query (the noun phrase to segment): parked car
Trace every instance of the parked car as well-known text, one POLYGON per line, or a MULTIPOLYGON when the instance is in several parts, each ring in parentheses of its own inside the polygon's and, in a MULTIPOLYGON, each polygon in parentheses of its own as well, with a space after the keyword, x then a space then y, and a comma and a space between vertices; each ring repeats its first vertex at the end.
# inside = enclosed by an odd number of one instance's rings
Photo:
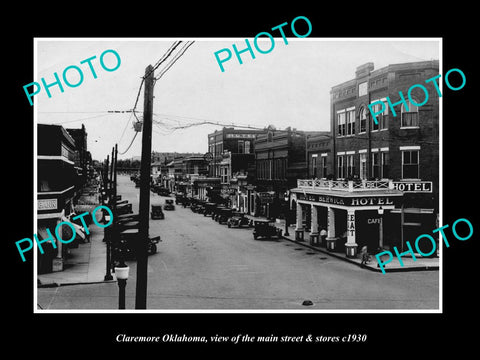
POLYGON ((255 220, 254 223, 253 237, 256 239, 260 237, 268 238, 275 237, 280 238, 282 233, 282 230, 276 227, 273 223, 273 221, 267 220, 255 220))
POLYGON ((232 216, 233 210, 233 209, 228 208, 224 208, 220 210, 219 214, 216 219, 217 222, 221 224, 226 224, 228 223, 228 219, 232 216))
POLYGON ((203 213, 204 216, 213 216, 216 205, 215 203, 206 203, 205 206, 203 213))
POLYGON ((174 210, 175 208, 174 203, 173 205, 174 200, 172 199, 166 199, 165 201, 164 210, 174 210))
POLYGON ((234 227, 238 227, 249 226, 249 219, 245 217, 244 213, 238 212, 233 212, 231 217, 227 219, 227 225, 229 228, 234 227))
POLYGON ((165 217, 161 205, 151 205, 151 219, 164 219, 165 217))

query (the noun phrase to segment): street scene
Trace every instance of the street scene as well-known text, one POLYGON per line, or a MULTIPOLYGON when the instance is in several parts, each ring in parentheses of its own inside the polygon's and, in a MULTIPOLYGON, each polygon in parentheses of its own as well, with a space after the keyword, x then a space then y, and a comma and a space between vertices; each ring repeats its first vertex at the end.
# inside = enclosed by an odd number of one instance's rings
MULTIPOLYGON (((440 48, 438 39, 404 40, 323 40, 286 42, 271 38, 276 51, 263 57, 253 55, 260 39, 240 51, 230 40, 67 41, 39 40, 37 58, 45 90, 26 96, 38 104, 36 131, 37 140, 36 233, 43 248, 34 250, 35 311, 125 311, 253 311, 438 312, 442 308, 441 285, 442 244, 438 233, 423 239, 441 226, 440 118, 440 48), (242 64, 224 63, 221 72, 213 54, 221 49, 224 55, 233 51, 242 64), (75 83, 73 69, 80 75, 75 83)), ((455 71, 449 80, 454 83, 461 74, 455 71)))
MULTIPOLYGON (((161 234, 162 241, 158 245, 158 253, 148 257, 148 309, 168 309, 292 309, 297 310, 318 309, 438 309, 438 271, 394 272, 385 276, 344 261, 322 252, 316 252, 291 240, 279 239, 253 240, 252 228, 230 228, 180 205, 176 205, 174 211, 165 211, 165 220, 150 220, 150 234, 161 234), (308 299, 314 304, 307 307, 301 304, 308 299)), ((118 288, 115 281, 106 283, 84 284, 38 288, 38 302, 45 309, 115 309, 118 301, 118 288)), ((118 178, 118 192, 132 203, 134 212, 138 210, 138 190, 127 175, 118 178)), ((134 309, 135 277, 135 262, 129 262, 131 276, 128 280, 126 292, 126 309, 134 309)), ((151 204, 163 204, 170 198, 151 193, 151 204)), ((97 281, 102 280, 105 272, 103 265, 98 272, 97 281)))

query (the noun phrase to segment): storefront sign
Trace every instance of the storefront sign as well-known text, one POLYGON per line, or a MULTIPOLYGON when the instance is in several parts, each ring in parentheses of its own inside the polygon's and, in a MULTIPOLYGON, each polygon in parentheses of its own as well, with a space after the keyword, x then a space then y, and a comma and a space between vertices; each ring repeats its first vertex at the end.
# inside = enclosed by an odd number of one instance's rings
POLYGON ((37 206, 37 211, 50 210, 56 210, 58 206, 58 202, 56 198, 54 199, 38 199, 37 206))
POLYGON ((375 197, 371 196, 361 197, 340 197, 328 195, 309 194, 301 193, 297 193, 297 199, 328 204, 347 206, 373 206, 390 205, 394 205, 393 197, 385 196, 379 196, 375 197))
POLYGON ((404 192, 421 193, 432 193, 432 182, 428 181, 412 181, 410 182, 401 181, 397 182, 393 182, 394 189, 404 192))
POLYGON ((378 225, 381 221, 381 219, 379 218, 368 218, 367 223, 370 224, 377 224, 378 222, 378 225))
POLYGON ((257 193, 260 199, 260 201, 262 204, 269 203, 273 203, 274 197, 275 194, 272 192, 261 192, 257 193))

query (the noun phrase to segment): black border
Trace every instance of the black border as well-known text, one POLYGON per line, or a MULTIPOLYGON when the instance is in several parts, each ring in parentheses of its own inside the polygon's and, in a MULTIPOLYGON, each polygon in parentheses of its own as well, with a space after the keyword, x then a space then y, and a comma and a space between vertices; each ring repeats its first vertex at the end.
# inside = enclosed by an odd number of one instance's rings
MULTIPOLYGON (((33 342, 34 348, 51 356, 60 349, 70 349, 70 354, 92 353, 92 349, 118 350, 122 352, 127 349, 154 349, 159 357, 163 350, 190 350, 195 345, 182 343, 161 344, 119 344, 114 341, 117 334, 148 335, 171 333, 209 336, 219 334, 230 336, 239 334, 262 335, 273 333, 278 336, 303 334, 330 335, 354 333, 367 333, 368 341, 362 344, 304 344, 287 346, 296 349, 313 350, 320 355, 323 350, 343 351, 349 350, 358 355, 369 349, 371 355, 391 354, 401 351, 407 356, 424 352, 431 355, 441 352, 444 346, 459 344, 466 348, 474 344, 474 331, 467 328, 468 321, 476 311, 476 295, 475 257, 478 249, 478 215, 473 209, 478 197, 476 191, 474 126, 477 121, 473 97, 475 78, 473 43, 465 39, 473 32, 468 27, 468 13, 475 11, 460 7, 446 10, 415 4, 415 11, 410 11, 406 4, 397 4, 393 10, 379 9, 380 4, 360 4, 350 12, 346 3, 329 7, 319 3, 314 7, 295 10, 278 5, 265 11, 240 3, 236 6, 225 3, 214 9, 203 8, 197 11, 186 4, 182 10, 170 10, 159 3, 147 5, 120 4, 112 5, 102 13, 97 5, 66 12, 61 9, 49 9, 20 11, 13 36, 11 29, 4 29, 9 56, 3 56, 8 63, 4 70, 7 74, 6 95, 8 99, 4 122, 4 132, 14 139, 13 143, 4 137, 5 175, 4 190, 8 195, 4 227, 7 233, 3 248, 6 261, 5 312, 14 316, 9 322, 7 346, 18 350, 20 345, 33 342), (459 68, 467 75, 466 87, 456 92, 443 87, 443 154, 444 224, 451 224, 458 218, 469 218, 475 229, 474 236, 466 242, 450 241, 451 247, 444 250, 444 314, 96 314, 33 314, 33 257, 22 263, 13 242, 33 234, 33 112, 25 98, 22 86, 33 81, 33 37, 253 37, 258 33, 292 19, 300 15, 308 17, 314 27, 310 37, 443 37, 443 73, 452 68, 459 68), (13 183, 15 191, 8 190, 13 183)), ((200 350, 215 352, 231 349, 251 349, 250 345, 210 345, 197 345, 200 350)), ((286 345, 276 343, 261 346, 267 351, 286 349, 286 345)))

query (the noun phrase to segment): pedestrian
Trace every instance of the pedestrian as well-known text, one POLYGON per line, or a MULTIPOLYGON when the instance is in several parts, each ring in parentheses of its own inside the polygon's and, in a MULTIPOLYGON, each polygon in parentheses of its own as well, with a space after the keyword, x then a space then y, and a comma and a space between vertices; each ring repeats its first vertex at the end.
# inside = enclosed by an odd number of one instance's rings
POLYGON ((321 241, 320 243, 321 245, 324 244, 325 241, 327 236, 327 232, 323 227, 320 232, 320 237, 321 241))
POLYGON ((362 257, 361 264, 362 266, 367 264, 370 260, 370 255, 368 253, 368 249, 366 245, 361 248, 361 259, 362 257))

